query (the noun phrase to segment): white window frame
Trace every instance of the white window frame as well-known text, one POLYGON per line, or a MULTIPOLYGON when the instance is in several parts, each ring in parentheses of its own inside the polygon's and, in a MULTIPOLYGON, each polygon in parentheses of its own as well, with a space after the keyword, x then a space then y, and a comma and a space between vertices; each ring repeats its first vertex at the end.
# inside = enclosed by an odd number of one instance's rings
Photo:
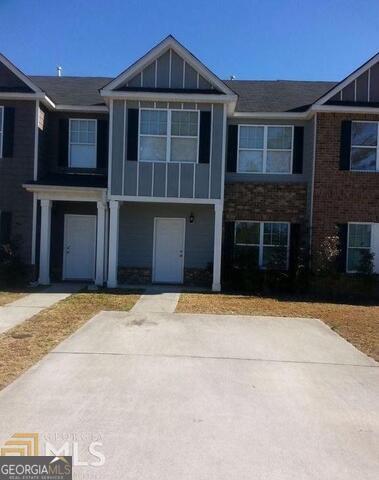
POLYGON ((350 137, 350 171, 354 172, 369 173, 378 173, 379 171, 379 121, 371 121, 357 120, 353 120, 352 123, 373 123, 377 124, 377 143, 376 147, 374 146, 357 145, 353 145, 352 141, 352 137, 353 133, 351 130, 350 137), (360 148, 376 150, 376 168, 375 170, 355 169, 352 168, 352 149, 354 148, 360 148))
POLYGON ((348 225, 347 239, 346 252, 346 272, 349 273, 361 273, 357 270, 349 270, 348 266, 349 264, 348 259, 349 261, 349 249, 365 249, 370 251, 370 253, 374 253, 373 251, 374 237, 374 227, 375 223, 367 222, 349 222, 348 225), (370 225, 371 227, 370 243, 370 247, 349 247, 350 231, 350 226, 352 225, 370 225))
POLYGON ((287 175, 292 174, 293 168, 293 159, 294 137, 294 125, 276 125, 248 124, 238 124, 237 156, 237 173, 243 174, 256 175, 254 174, 263 175, 261 174, 270 175, 287 175), (263 149, 244 148, 240 148, 240 127, 260 127, 264 129, 263 138, 263 149), (268 149, 267 146, 268 132, 268 128, 291 128, 291 149, 268 149), (247 151, 263 151, 263 168, 261 172, 250 172, 244 171, 240 169, 240 150, 247 151), (290 164, 288 172, 271 172, 267 171, 267 151, 283 151, 290 152, 290 164))
POLYGON ((155 163, 153 162, 162 163, 191 164, 190 165, 199 163, 199 152, 200 130, 200 110, 192 109, 178 109, 156 108, 142 107, 144 108, 140 108, 138 131, 138 162, 142 162, 155 163), (171 122, 172 112, 177 112, 193 112, 197 113, 197 137, 193 136, 187 136, 171 135, 171 122), (142 134, 141 131, 141 120, 142 118, 141 111, 163 111, 167 112, 167 131, 166 135, 142 134), (140 158, 140 137, 147 137, 166 138, 166 160, 148 160, 140 158), (197 139, 196 146, 196 162, 191 162, 171 160, 171 138, 183 138, 197 139))
POLYGON ((1 120, 0 139, 0 158, 3 158, 3 147, 4 129, 4 106, 0 106, 0 116, 1 120))
POLYGON ((266 269, 263 265, 263 251, 264 247, 276 247, 281 248, 277 245, 272 245, 264 244, 264 224, 287 224, 287 245, 286 270, 288 270, 289 266, 290 237, 290 222, 280 221, 262 221, 240 220, 236 220, 234 227, 234 244, 239 246, 258 247, 259 251, 258 260, 258 267, 261 269, 266 269), (258 224, 260 229, 259 232, 259 244, 251 244, 241 243, 237 242, 237 223, 247 223, 258 224))
POLYGON ((68 164, 69 168, 82 169, 93 169, 97 168, 97 127, 98 129, 97 119, 89 118, 70 118, 69 120, 69 124, 68 147, 68 164), (86 145, 93 146, 93 144, 83 143, 72 143, 71 140, 71 134, 72 122, 75 121, 88 121, 95 122, 95 141, 94 145, 95 149, 95 155, 94 166, 88 167, 79 167, 72 165, 71 160, 71 145, 86 145))

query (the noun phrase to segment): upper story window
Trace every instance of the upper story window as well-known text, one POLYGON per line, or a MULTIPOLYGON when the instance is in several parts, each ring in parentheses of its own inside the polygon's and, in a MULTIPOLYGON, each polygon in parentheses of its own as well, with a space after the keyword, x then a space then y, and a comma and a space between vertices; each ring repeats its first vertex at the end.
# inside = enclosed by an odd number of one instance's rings
POLYGON ((0 106, 0 158, 4 157, 3 156, 3 140, 4 122, 4 107, 2 106, 0 106))
POLYGON ((76 168, 96 168, 96 149, 97 127, 97 121, 94 119, 70 119, 69 126, 69 167, 76 168))
POLYGON ((351 170, 360 171, 379 171, 379 144, 378 140, 379 136, 379 122, 369 122, 353 121, 351 128, 351 170))
POLYGON ((170 110, 148 109, 141 109, 140 114, 139 159, 143 161, 161 161, 184 162, 198 162, 199 121, 199 112, 190 110, 170 110))
POLYGON ((249 125, 239 125, 238 152, 238 166, 237 171, 243 173, 266 173, 287 174, 292 172, 293 126, 271 126, 249 125))
POLYGON ((289 244, 289 223, 279 222, 264 222, 240 221, 235 224, 235 245, 252 247, 252 254, 255 258, 256 264, 262 268, 288 268, 289 244))

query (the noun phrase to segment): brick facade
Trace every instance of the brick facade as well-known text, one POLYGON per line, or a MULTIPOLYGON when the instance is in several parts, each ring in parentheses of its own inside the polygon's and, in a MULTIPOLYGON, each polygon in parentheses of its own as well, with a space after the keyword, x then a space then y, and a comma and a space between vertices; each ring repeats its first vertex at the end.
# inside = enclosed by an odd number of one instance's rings
POLYGON ((379 172, 355 172, 339 169, 340 153, 341 121, 346 120, 364 120, 379 121, 379 115, 327 113, 319 113, 317 119, 317 135, 316 158, 314 186, 313 217, 313 230, 312 239, 313 251, 316 251, 325 237, 334 233, 336 224, 352 222, 379 222, 379 172))
POLYGON ((236 182, 225 185, 224 221, 245 220, 268 221, 285 221, 293 223, 305 223, 307 216, 307 184, 303 183, 262 183, 236 182))

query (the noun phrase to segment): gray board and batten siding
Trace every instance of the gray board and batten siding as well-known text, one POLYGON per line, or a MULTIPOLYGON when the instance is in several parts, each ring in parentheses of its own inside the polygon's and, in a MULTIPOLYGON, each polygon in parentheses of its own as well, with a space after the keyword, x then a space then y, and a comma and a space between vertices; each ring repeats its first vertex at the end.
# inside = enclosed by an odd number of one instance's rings
POLYGON ((208 81, 172 49, 169 49, 147 66, 140 72, 127 81, 124 85, 120 86, 117 90, 140 88, 165 89, 175 89, 194 90, 218 92, 209 81, 208 81))
POLYGON ((192 103, 143 102, 116 100, 113 103, 112 150, 111 183, 111 195, 124 196, 128 197, 132 196, 164 198, 176 198, 217 200, 221 198, 222 186, 224 108, 222 104, 212 104, 200 103, 196 106, 192 103), (178 162, 158 162, 138 161, 138 154, 136 146, 130 144, 138 141, 138 116, 140 107, 144 108, 197 109, 201 112, 209 112, 210 124, 207 135, 209 135, 209 147, 208 160, 196 163, 178 162), (131 137, 131 131, 135 135, 131 137))

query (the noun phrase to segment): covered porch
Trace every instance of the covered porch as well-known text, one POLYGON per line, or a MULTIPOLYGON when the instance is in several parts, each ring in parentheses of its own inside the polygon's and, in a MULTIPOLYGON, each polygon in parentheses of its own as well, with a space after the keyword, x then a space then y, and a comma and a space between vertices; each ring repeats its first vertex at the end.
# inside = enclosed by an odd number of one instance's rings
POLYGON ((101 187, 90 187, 74 186, 29 184, 24 187, 33 193, 34 214, 33 219, 33 255, 36 266, 38 265, 38 283, 42 285, 49 285, 51 281, 70 280, 82 280, 93 282, 101 287, 106 281, 107 268, 108 212, 106 197, 106 189, 101 187))
POLYGON ((181 284, 195 286, 211 286, 214 291, 220 291, 222 219, 222 202, 180 202, 176 201, 133 201, 111 200, 109 204, 110 208, 109 245, 108 286, 113 287, 123 283, 132 284, 181 284))

